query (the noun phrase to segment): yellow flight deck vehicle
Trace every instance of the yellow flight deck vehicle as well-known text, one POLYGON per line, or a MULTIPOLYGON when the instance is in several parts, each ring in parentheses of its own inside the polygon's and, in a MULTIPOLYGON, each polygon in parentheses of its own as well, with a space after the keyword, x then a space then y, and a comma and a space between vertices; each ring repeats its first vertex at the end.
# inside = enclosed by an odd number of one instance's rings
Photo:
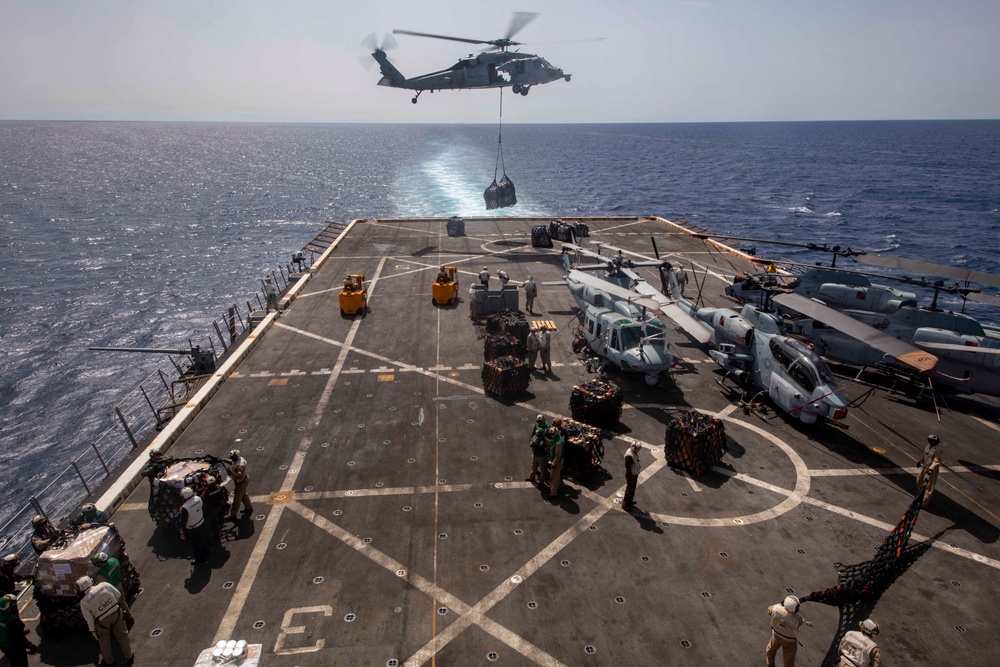
POLYGON ((363 314, 367 308, 367 291, 364 285, 365 277, 363 274, 350 274, 344 279, 343 288, 339 296, 339 302, 342 315, 355 315, 360 312, 363 314))
POLYGON ((452 304, 457 302, 458 298, 459 282, 457 268, 454 266, 442 266, 432 287, 432 302, 438 305, 452 304))

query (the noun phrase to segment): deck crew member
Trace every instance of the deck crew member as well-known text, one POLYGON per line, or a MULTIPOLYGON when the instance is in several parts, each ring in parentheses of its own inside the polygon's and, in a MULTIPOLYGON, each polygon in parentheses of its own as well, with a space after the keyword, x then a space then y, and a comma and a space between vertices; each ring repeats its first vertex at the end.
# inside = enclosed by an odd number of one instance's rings
POLYGON ((565 445, 563 436, 555 425, 555 420, 553 426, 548 429, 547 434, 547 438, 549 450, 550 479, 549 488, 547 499, 553 499, 557 497, 561 482, 561 473, 564 462, 564 449, 565 445))
POLYGON ((540 342, 539 335, 537 330, 531 329, 528 334, 526 340, 527 361, 532 371, 536 369, 536 361, 540 347, 540 342))
POLYGON ((17 553, 5 555, 0 563, 0 595, 14 594, 16 590, 16 583, 26 578, 16 573, 16 568, 20 565, 21 559, 17 553))
POLYGON ((839 644, 839 650, 840 660, 837 667, 881 667, 882 663, 879 648, 873 639, 879 632, 879 625, 873 619, 866 619, 859 624, 860 631, 848 631, 839 644))
POLYGON ((37 650, 37 646, 26 639, 27 632, 19 614, 16 595, 7 594, 0 597, 0 651, 7 659, 11 667, 28 667, 27 653, 33 653, 37 650))
POLYGON ((231 508, 228 518, 232 521, 236 521, 238 517, 237 511, 242 503, 244 512, 252 512, 253 508, 247 492, 249 477, 246 460, 238 449, 232 449, 229 454, 227 469, 235 484, 231 508))
POLYGON ((510 278, 506 271, 502 270, 497 270, 496 274, 500 282, 501 289, 508 284, 510 278))
POLYGON ((635 507, 634 498, 637 485, 638 477, 641 467, 639 456, 641 446, 638 442, 633 440, 624 455, 624 460, 626 483, 626 491, 621 506, 623 510, 629 511, 635 507))
POLYGON ((451 279, 449 275, 444 266, 441 266, 438 273, 436 278, 436 282, 444 284, 450 282, 451 279))
POLYGON ((33 532, 31 539, 32 545, 35 551, 39 555, 48 548, 60 537, 61 533, 51 522, 46 519, 43 515, 39 514, 34 516, 32 520, 33 532))
POLYGON ((91 559, 91 563, 98 569, 93 579, 96 583, 107 582, 114 586, 120 594, 119 603, 124 614, 126 624, 130 628, 134 623, 134 619, 127 601, 122 582, 122 568, 119 560, 103 552, 98 552, 91 559))
POLYGON ((942 453, 942 446, 937 435, 932 434, 927 436, 927 443, 921 461, 917 464, 920 469, 917 478, 917 488, 918 494, 926 482, 922 504, 923 507, 929 506, 939 473, 942 453))
POLYGON ((84 576, 77 580, 77 588, 83 596, 80 602, 80 610, 91 632, 99 642, 103 665, 115 665, 111 641, 113 635, 126 658, 127 666, 135 663, 120 603, 121 593, 107 581, 94 585, 91 578, 84 576))
POLYGON ((682 266, 678 266, 675 270, 675 276, 678 287, 682 296, 683 296, 686 285, 688 281, 688 277, 686 271, 682 266))
POLYGON ((201 498, 189 487, 184 487, 181 492, 184 503, 181 509, 181 538, 191 545, 193 555, 192 564, 198 565, 207 561, 210 553, 210 545, 208 537, 208 527, 205 520, 203 502, 201 498))
POLYGON ((202 496, 205 516, 210 536, 215 544, 219 544, 224 515, 228 515, 229 507, 228 491, 218 481, 217 477, 209 475, 206 479, 206 489, 202 496))
POLYGON ((484 266, 482 270, 479 272, 478 276, 481 284, 488 289, 489 285, 490 275, 488 268, 484 266))
POLYGON ((542 370, 550 372, 552 371, 551 360, 551 335, 547 328, 540 331, 539 336, 539 349, 541 360, 542 370))
POLYGON ((70 523, 74 526, 85 528, 95 524, 102 525, 108 524, 108 513, 98 510, 94 504, 90 503, 86 503, 81 508, 80 515, 74 518, 70 523))
POLYGON ((798 645, 797 635, 798 629, 804 624, 812 627, 812 622, 807 621, 797 613, 800 605, 799 599, 793 595, 788 595, 781 604, 770 605, 767 609, 768 613, 771 617, 771 638, 765 649, 767 667, 775 667, 775 659, 777 651, 781 648, 784 667, 794 667, 796 653, 798 645))
POLYGON ((149 460, 140 471, 141 475, 150 479, 151 483, 153 478, 161 476, 167 468, 173 462, 173 458, 165 456, 159 448, 155 448, 149 452, 149 460))
POLYGON ((264 291, 266 298, 266 311, 269 312, 272 310, 278 310, 278 290, 271 276, 265 278, 264 291))
POLYGON ((534 301, 537 295, 537 286, 531 275, 529 275, 523 285, 525 296, 525 306, 528 313, 533 315, 533 307, 534 301))
POLYGON ((546 437, 548 426, 545 421, 544 415, 538 414, 529 444, 532 455, 530 474, 525 481, 536 483, 544 486, 548 480, 548 466, 549 444, 546 437))

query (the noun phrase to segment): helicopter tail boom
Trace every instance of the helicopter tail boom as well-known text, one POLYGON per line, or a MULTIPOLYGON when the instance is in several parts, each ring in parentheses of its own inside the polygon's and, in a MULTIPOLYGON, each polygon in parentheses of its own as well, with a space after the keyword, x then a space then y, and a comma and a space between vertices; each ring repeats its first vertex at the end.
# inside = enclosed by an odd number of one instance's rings
POLYGON ((371 55, 379 65, 383 77, 378 83, 379 86, 397 87, 403 87, 406 81, 406 77, 390 62, 384 50, 380 49, 376 49, 371 55))

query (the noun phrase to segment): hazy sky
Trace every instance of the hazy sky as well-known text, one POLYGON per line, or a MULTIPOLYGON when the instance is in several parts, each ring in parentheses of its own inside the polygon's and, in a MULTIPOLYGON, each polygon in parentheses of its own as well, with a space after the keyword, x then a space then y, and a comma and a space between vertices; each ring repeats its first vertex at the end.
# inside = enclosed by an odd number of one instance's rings
MULTIPOLYGON (((523 52, 540 54, 574 78, 535 87, 527 98, 504 93, 505 122, 637 122, 858 119, 1000 118, 1000 0, 537 0, 525 6, 443 0, 374 0, 367 2, 301 0, 0 0, 0 119, 76 119, 448 122, 494 122, 499 99, 496 89, 425 94, 412 106, 410 92, 376 86, 380 72, 361 68, 362 40, 373 31, 384 33, 397 28, 487 40, 504 36, 513 10, 540 12, 538 18, 517 35, 523 52), (542 43, 605 36, 605 41, 555 44, 542 43)), ((413 76, 448 67, 476 46, 409 36, 397 36, 398 48, 390 54, 404 75, 413 76)))

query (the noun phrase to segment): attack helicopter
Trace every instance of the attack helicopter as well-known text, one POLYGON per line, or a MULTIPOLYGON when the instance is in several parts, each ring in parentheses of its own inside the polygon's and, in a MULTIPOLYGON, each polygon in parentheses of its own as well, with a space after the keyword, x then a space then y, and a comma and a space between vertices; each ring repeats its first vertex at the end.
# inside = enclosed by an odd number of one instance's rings
MULTIPOLYGON (((964 300, 1000 305, 998 298, 970 286, 973 281, 1000 287, 1000 276, 928 262, 847 249, 833 255, 856 257, 859 262, 903 270, 918 271, 959 280, 965 284, 946 285, 943 280, 886 275, 878 277, 932 289, 934 293, 929 307, 918 307, 916 297, 899 299, 890 297, 912 295, 890 288, 864 284, 870 274, 854 270, 817 267, 782 261, 786 266, 807 268, 800 281, 787 283, 795 292, 772 297, 775 303, 801 316, 792 323, 792 332, 810 341, 824 357, 849 365, 878 367, 885 364, 899 362, 929 376, 936 385, 961 393, 978 393, 993 396, 1000 396, 1000 329, 983 325, 970 316, 938 308, 940 292, 958 294, 964 300), (809 274, 828 279, 814 291, 802 288, 809 274)), ((778 280, 767 275, 755 281, 754 290, 740 289, 730 293, 738 298, 756 300, 777 289, 778 280)), ((832 250, 810 244, 809 249, 832 250)), ((774 264, 771 260, 756 259, 760 263, 774 264)))
POLYGON ((481 40, 394 29, 393 34, 415 36, 484 45, 488 47, 477 55, 469 55, 446 69, 410 78, 405 77, 390 61, 386 52, 396 46, 395 40, 389 35, 379 44, 374 34, 368 36, 362 45, 371 50, 371 56, 379 65, 382 75, 378 85, 417 91, 411 101, 414 105, 423 91, 510 87, 515 94, 526 96, 533 86, 562 79, 569 82, 572 76, 552 65, 543 57, 510 49, 523 45, 511 38, 537 17, 537 13, 515 12, 505 36, 491 40, 481 40))
POLYGON ((711 343, 710 356, 726 373, 725 378, 731 378, 747 390, 757 389, 757 395, 766 393, 778 407, 807 424, 815 423, 821 416, 836 421, 847 415, 847 402, 828 366, 817 354, 806 345, 784 333, 784 323, 781 317, 749 304, 744 305, 740 312, 727 308, 700 308, 682 296, 670 263, 662 260, 653 238, 655 259, 607 245, 602 247, 618 252, 617 263, 630 262, 632 266, 654 266, 658 268, 663 291, 658 291, 640 278, 632 288, 657 305, 682 316, 669 315, 670 319, 698 341, 711 343), (623 260, 624 255, 636 256, 640 261, 623 260))

